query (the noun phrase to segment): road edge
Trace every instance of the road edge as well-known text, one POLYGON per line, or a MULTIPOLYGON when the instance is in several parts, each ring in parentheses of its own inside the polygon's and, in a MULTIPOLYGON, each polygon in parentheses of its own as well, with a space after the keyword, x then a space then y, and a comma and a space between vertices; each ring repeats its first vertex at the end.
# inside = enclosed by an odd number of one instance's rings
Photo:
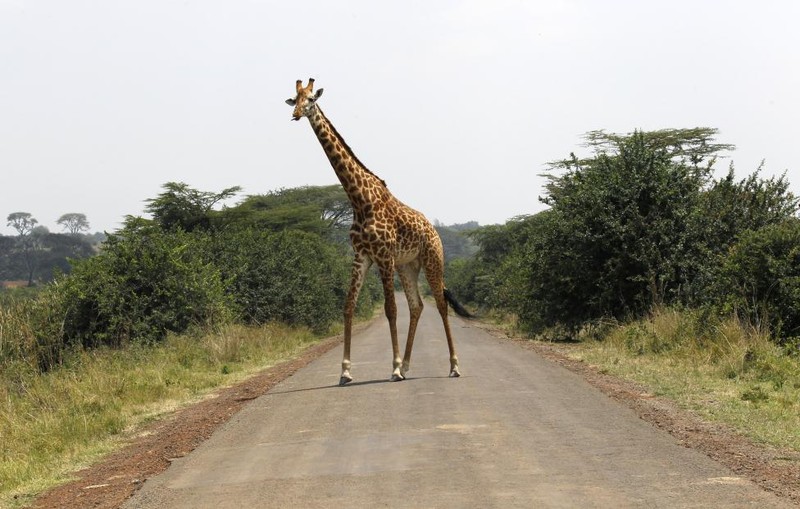
POLYGON ((596 389, 634 411, 642 420, 669 433, 683 446, 703 453, 740 476, 753 482, 762 488, 800 507, 800 456, 797 452, 757 443, 725 425, 708 421, 688 410, 682 409, 673 400, 653 395, 648 388, 640 384, 600 372, 596 367, 568 356, 569 344, 549 343, 512 336, 505 331, 486 323, 481 322, 479 326, 501 341, 509 341, 577 374, 596 389))
POLYGON ((339 335, 324 339, 308 347, 295 357, 266 369, 235 385, 213 391, 213 396, 201 402, 179 410, 165 419, 154 422, 143 428, 130 443, 88 467, 75 473, 76 479, 50 489, 37 496, 29 507, 38 508, 118 508, 140 488, 146 480, 166 470, 174 459, 185 456, 210 437, 217 428, 226 422, 251 401, 266 393, 279 383, 341 343, 343 337, 339 335))

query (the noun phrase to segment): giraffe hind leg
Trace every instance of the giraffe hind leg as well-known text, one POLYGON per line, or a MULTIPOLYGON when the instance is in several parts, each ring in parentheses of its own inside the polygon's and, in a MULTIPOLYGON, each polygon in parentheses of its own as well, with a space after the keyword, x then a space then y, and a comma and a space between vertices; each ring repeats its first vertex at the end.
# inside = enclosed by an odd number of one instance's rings
POLYGON ((417 325, 423 309, 423 304, 418 287, 418 279, 421 266, 418 259, 399 268, 398 272, 409 306, 410 320, 404 355, 401 367, 401 374, 404 378, 410 367, 410 361, 417 325))
POLYGON ((448 317, 448 304, 444 293, 445 291, 443 277, 443 262, 440 257, 435 257, 433 263, 426 263, 426 275, 444 326, 450 357, 450 369, 449 376, 454 378, 461 376, 459 368, 458 358, 456 352, 448 317))

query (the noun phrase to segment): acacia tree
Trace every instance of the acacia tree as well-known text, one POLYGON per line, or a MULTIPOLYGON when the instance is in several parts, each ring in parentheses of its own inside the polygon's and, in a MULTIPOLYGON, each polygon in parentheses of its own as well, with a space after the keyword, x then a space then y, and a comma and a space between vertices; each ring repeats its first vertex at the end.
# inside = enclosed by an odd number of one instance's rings
POLYGON ((704 188, 711 182, 716 152, 732 146, 713 143, 714 129, 699 129, 640 132, 624 136, 592 132, 586 137, 596 153, 590 159, 579 159, 573 155, 571 159, 552 164, 553 170, 561 170, 561 175, 550 176, 545 201, 554 211, 550 232, 541 248, 548 248, 554 255, 541 257, 543 277, 553 279, 548 291, 565 299, 564 309, 581 321, 604 316, 623 317, 630 313, 638 314, 671 299, 691 278, 692 267, 687 264, 687 250, 695 239, 692 217, 704 188), (580 303, 580 312, 572 307, 568 302, 580 303))
POLYGON ((182 182, 168 182, 162 186, 165 191, 155 198, 147 200, 146 211, 152 215, 154 220, 165 230, 183 230, 189 232, 196 230, 211 230, 213 208, 217 203, 233 196, 242 189, 238 186, 230 187, 218 193, 199 191, 182 182))
POLYGON ((587 322, 604 317, 622 318, 647 312, 652 306, 679 300, 699 270, 693 254, 694 245, 702 236, 694 217, 703 193, 713 181, 713 166, 719 153, 734 147, 714 142, 716 130, 708 128, 666 130, 619 135, 596 131, 586 135, 586 145, 594 151, 590 157, 580 158, 571 153, 570 158, 552 163, 544 201, 551 209, 524 220, 518 230, 523 236, 517 241, 509 240, 510 251, 499 266, 504 270, 495 275, 505 282, 514 281, 513 308, 533 332, 557 325, 565 326, 569 334, 587 322))
POLYGON ((18 233, 15 249, 22 259, 28 275, 28 286, 32 286, 36 264, 36 257, 39 246, 33 233, 38 222, 30 213, 24 212, 17 212, 7 215, 7 225, 15 229, 18 233))
POLYGON ((25 212, 16 212, 8 215, 7 218, 7 225, 15 229, 20 237, 23 237, 29 235, 39 222, 29 213, 25 212))
POLYGON ((333 239, 346 243, 352 218, 352 208, 342 187, 338 184, 329 186, 309 186, 272 191, 266 194, 249 196, 235 207, 226 211, 227 218, 222 220, 254 225, 264 231, 282 231, 288 229, 297 229, 321 235, 328 235, 333 239))
POLYGON ((75 235, 89 230, 90 226, 85 214, 79 213, 68 213, 60 216, 57 221, 57 224, 61 225, 63 229, 69 232, 70 234, 75 235))
POLYGON ((487 260, 493 287, 506 288, 495 303, 519 314, 522 324, 532 332, 562 325, 571 334, 593 320, 607 317, 624 318, 640 315, 661 304, 710 305, 730 293, 716 284, 724 257, 743 234, 785 221, 798 211, 798 199, 789 192, 785 177, 760 179, 758 172, 738 182, 731 171, 721 180, 713 180, 714 164, 720 152, 733 149, 731 145, 714 143, 715 129, 698 128, 684 130, 676 129, 620 135, 592 132, 585 138, 594 155, 584 158, 575 157, 552 163, 544 201, 552 208, 515 224, 479 232, 475 237, 481 247, 477 260, 487 260))

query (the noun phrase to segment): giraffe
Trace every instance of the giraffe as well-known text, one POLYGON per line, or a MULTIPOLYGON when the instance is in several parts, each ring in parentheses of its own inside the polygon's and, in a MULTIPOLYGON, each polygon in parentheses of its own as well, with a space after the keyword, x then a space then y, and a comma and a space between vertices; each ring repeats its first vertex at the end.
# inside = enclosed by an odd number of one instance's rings
POLYGON ((423 303, 419 293, 418 282, 420 270, 424 270, 444 326, 450 357, 450 377, 460 377, 458 360, 448 319, 448 302, 460 315, 469 316, 445 287, 443 275, 444 264, 443 249, 439 235, 423 214, 407 206, 392 195, 385 182, 364 166, 324 114, 317 104, 323 89, 313 92, 314 79, 310 78, 305 88, 299 79, 296 83, 296 97, 286 100, 287 104, 294 107, 292 121, 307 118, 349 199, 353 210, 353 223, 350 230, 350 238, 354 252, 350 286, 344 308, 344 346, 340 386, 352 382, 350 354, 353 315, 357 299, 366 275, 372 265, 376 264, 383 285, 385 314, 388 319, 393 353, 391 382, 404 380, 410 367, 410 360, 417 324, 423 309, 423 303), (397 272, 409 305, 410 321, 404 355, 401 360, 396 327, 397 309, 394 294, 394 272, 397 272))

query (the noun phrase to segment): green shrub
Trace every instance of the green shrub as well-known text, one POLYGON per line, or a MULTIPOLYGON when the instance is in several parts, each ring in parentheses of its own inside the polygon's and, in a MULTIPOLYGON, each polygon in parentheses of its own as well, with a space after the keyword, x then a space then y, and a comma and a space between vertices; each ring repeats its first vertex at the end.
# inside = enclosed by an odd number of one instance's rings
POLYGON ((192 325, 204 325, 227 320, 229 313, 229 301, 218 269, 208 261, 204 250, 208 240, 202 235, 189 234, 179 231, 168 233, 144 224, 131 224, 117 234, 109 236, 102 253, 93 258, 77 262, 70 277, 65 278, 58 284, 62 287, 65 311, 64 331, 67 342, 88 347, 102 345, 117 346, 132 341, 154 342, 163 339, 167 332, 182 332, 192 325))
POLYGON ((736 311, 740 316, 756 326, 769 326, 774 336, 786 344, 795 343, 800 333, 800 219, 792 218, 783 222, 743 234, 739 242, 732 248, 724 262, 719 293, 727 296, 723 302, 725 310, 736 311))
POLYGON ((61 363, 64 353, 62 308, 55 292, 49 290, 38 293, 36 297, 17 300, 6 299, 0 306, 0 362, 6 375, 13 378, 13 372, 46 371, 61 363))
MULTIPOLYGON (((222 235, 216 240, 218 251, 215 255, 228 283, 228 290, 242 318, 246 323, 263 323, 278 321, 293 325, 305 325, 318 332, 323 332, 341 316, 349 280, 349 261, 337 247, 327 242, 317 235, 295 230, 278 233, 271 233, 253 230, 243 230, 222 235)), ((369 297, 371 293, 367 291, 364 296, 369 297)))

